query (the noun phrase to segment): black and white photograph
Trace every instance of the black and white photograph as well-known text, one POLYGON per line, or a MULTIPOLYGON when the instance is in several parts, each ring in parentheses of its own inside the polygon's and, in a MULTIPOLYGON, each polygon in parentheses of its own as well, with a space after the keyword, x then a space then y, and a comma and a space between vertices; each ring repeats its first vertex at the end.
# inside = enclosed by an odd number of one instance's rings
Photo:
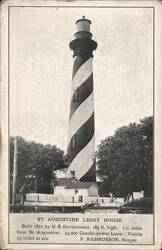
POLYGON ((152 213, 153 209, 153 72, 153 10, 149 8, 133 9, 101 9, 96 13, 96 9, 70 9, 70 13, 64 8, 16 8, 10 10, 11 25, 10 50, 11 64, 10 69, 11 76, 10 89, 10 197, 11 211, 15 212, 32 210, 70 212, 98 209, 114 210, 119 212, 142 213, 152 213), (16 64, 12 62, 17 56, 16 64))
POLYGON ((25 5, 19 4, 8 6, 8 225, 9 229, 8 244, 43 244, 75 244, 80 246, 88 244, 94 247, 98 245, 140 245, 154 246, 155 170, 155 87, 155 10, 153 6, 136 5, 112 5, 64 4, 55 4, 54 0, 52 4, 25 5))

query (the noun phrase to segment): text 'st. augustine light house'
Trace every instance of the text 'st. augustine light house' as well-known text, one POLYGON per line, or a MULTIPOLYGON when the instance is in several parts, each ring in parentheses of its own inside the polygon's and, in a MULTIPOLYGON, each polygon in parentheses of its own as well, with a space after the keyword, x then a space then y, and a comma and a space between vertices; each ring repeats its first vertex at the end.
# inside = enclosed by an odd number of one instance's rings
POLYGON ((72 80, 72 93, 70 107, 69 125, 68 148, 67 153, 69 157, 69 166, 67 170, 67 177, 74 177, 80 181, 85 182, 89 182, 96 181, 96 172, 94 154, 95 150, 94 131, 94 112, 93 89, 93 71, 92 64, 93 52, 97 47, 97 43, 91 39, 92 35, 90 32, 90 27, 91 21, 87 19, 83 15, 83 18, 76 21, 77 31, 74 36, 76 38, 68 44, 75 54, 73 56, 74 58, 72 80))

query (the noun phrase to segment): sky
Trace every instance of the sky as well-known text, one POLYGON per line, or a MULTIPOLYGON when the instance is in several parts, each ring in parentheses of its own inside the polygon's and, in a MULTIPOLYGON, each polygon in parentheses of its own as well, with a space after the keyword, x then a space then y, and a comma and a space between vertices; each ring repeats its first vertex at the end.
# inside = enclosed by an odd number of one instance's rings
POLYGON ((152 9, 148 8, 73 8, 35 7, 15 7, 10 9, 10 72, 9 76, 10 80, 10 136, 21 136, 28 140, 33 140, 45 144, 53 144, 66 151, 67 147, 68 131, 68 123, 71 92, 71 84, 73 61, 72 52, 69 47, 69 43, 74 37, 76 30, 76 20, 84 16, 92 21, 91 30, 93 34, 93 39, 97 41, 98 47, 94 53, 93 63, 94 85, 95 134, 96 146, 104 139, 109 136, 114 134, 116 129, 131 122, 138 122, 142 118, 153 115, 153 26, 152 9))

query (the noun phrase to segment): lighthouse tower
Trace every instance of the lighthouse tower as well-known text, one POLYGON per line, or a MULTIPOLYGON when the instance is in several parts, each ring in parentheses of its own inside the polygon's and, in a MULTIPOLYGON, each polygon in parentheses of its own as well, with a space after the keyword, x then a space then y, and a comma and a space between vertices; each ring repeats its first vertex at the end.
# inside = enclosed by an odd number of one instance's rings
POLYGON ((77 28, 77 31, 74 35, 74 40, 70 42, 69 46, 73 51, 73 56, 74 60, 73 65, 72 84, 71 97, 70 108, 69 123, 68 146, 67 152, 69 159, 69 165, 67 171, 67 178, 75 178, 82 182, 89 182, 96 181, 96 172, 94 155, 95 149, 94 130, 95 132, 94 123, 94 111, 93 88, 93 70, 92 66, 93 52, 97 47, 97 43, 92 39, 92 34, 90 33, 90 29, 91 21, 87 19, 86 20, 84 15, 82 19, 77 20, 76 24, 77 28))

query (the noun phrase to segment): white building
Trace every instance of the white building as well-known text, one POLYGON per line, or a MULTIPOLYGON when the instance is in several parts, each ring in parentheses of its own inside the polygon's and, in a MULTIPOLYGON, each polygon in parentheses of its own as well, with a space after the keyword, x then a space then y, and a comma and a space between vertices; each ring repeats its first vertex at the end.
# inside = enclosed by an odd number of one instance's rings
POLYGON ((58 201, 71 202, 84 202, 89 197, 97 197, 99 196, 98 191, 98 187, 96 183, 94 182, 80 182, 77 180, 73 178, 58 178, 57 180, 57 184, 54 186, 53 187, 54 196, 56 197, 58 201))

